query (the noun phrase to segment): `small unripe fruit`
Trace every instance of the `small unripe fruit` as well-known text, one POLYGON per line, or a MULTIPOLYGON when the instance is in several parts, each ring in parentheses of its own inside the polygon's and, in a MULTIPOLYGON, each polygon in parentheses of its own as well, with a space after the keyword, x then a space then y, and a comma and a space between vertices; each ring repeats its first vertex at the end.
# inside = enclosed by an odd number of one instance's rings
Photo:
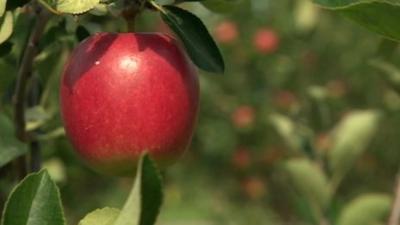
POLYGON ((159 166, 165 166, 173 162, 180 157, 190 143, 197 117, 198 107, 199 89, 197 75, 194 67, 172 38, 166 35, 153 33, 124 33, 120 34, 106 33, 101 33, 90 37, 77 46, 65 67, 61 84, 61 105, 62 115, 67 135, 79 155, 90 165, 98 170, 111 174, 132 176, 140 156, 143 152, 148 152, 159 166))

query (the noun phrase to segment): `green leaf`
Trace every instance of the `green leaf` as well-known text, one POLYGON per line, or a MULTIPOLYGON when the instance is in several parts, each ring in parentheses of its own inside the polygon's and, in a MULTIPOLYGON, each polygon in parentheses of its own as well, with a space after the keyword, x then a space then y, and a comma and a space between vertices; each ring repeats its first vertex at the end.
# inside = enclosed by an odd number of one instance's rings
POLYGON ((333 144, 328 154, 330 166, 333 172, 333 178, 336 185, 350 168, 356 160, 366 149, 369 142, 373 137, 379 125, 380 113, 374 110, 366 110, 362 111, 354 111, 348 114, 337 126, 331 135, 333 138, 333 144))
POLYGON ((398 21, 400 21, 400 5, 399 1, 395 0, 324 0, 314 0, 314 2, 320 5, 329 9, 339 11, 344 15, 370 30, 380 34, 388 38, 395 40, 400 40, 400 26, 398 26, 398 21))
POLYGON ((37 135, 37 139, 41 141, 46 141, 54 139, 65 135, 65 131, 64 127, 59 127, 47 133, 43 134, 37 135))
POLYGON ((161 180, 157 169, 151 160, 148 155, 143 155, 140 160, 135 180, 134 185, 129 197, 116 221, 113 225, 154 225, 158 215, 163 198, 161 180))
POLYGON ((36 107, 29 108, 26 110, 25 115, 26 125, 26 129, 27 131, 31 131, 36 129, 44 125, 51 117, 52 116, 48 114, 42 106, 34 106, 36 107))
POLYGON ((6 41, 11 35, 13 31, 13 17, 12 12, 8 11, 4 14, 6 15, 2 18, 0 30, 0 44, 6 41))
POLYGON ((302 125, 297 123, 290 118, 286 116, 279 114, 275 113, 269 116, 270 123, 274 126, 277 132, 282 138, 288 146, 294 151, 305 150, 307 154, 310 154, 307 144, 308 140, 311 135, 309 129, 302 125))
POLYGON ((100 3, 100 0, 40 0, 40 2, 44 4, 47 8, 52 9, 52 11, 56 11, 61 13, 78 14, 84 13, 92 9, 99 3, 100 3))
POLYGON ((0 113, 0 167, 4 166, 5 165, 16 158, 26 153, 27 151, 27 146, 15 138, 14 129, 12 121, 4 115, 5 114, 0 113))
POLYGON ((1 18, 4 14, 6 9, 7 0, 2 0, 0 3, 0 16, 1 18))
POLYGON ((121 210, 107 207, 102 209, 98 209, 92 212, 85 216, 85 218, 79 222, 79 225, 113 225, 113 224, 117 218, 121 210))
POLYGON ((339 217, 337 225, 367 225, 384 224, 386 218, 390 211, 391 201, 392 201, 390 196, 383 194, 367 194, 359 197, 355 199, 345 206, 339 217))
POLYGON ((317 165, 313 163, 310 160, 303 158, 302 158, 288 160, 285 164, 285 168, 289 175, 295 187, 303 197, 304 195, 312 205, 316 206, 320 209, 324 209, 327 205, 329 201, 330 197, 330 190, 328 184, 327 179, 322 170, 317 165))
POLYGON ((174 6, 165 6, 159 10, 162 12, 162 18, 179 37, 182 41, 189 55, 194 63, 200 68, 206 71, 220 73, 224 72, 225 66, 222 56, 218 48, 207 29, 199 18, 193 14, 187 11, 174 6))
POLYGON ((59 191, 57 187, 45 170, 28 175, 21 183, 17 185, 10 195, 6 203, 4 212, 2 225, 64 225, 65 223, 64 217, 62 209, 59 191))

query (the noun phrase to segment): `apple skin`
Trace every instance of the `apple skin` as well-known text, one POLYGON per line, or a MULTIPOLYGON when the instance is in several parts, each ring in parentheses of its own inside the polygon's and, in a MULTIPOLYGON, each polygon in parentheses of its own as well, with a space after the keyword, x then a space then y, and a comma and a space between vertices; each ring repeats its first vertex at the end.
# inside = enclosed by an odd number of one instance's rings
POLYGON ((159 33, 99 33, 88 38, 76 47, 66 65, 62 76, 60 93, 61 99, 61 112, 67 136, 78 154, 91 166, 98 171, 108 174, 124 176, 133 176, 139 157, 147 151, 160 167, 164 167, 173 163, 180 157, 190 144, 197 118, 199 97, 199 84, 196 70, 194 66, 177 44, 170 36, 159 33))

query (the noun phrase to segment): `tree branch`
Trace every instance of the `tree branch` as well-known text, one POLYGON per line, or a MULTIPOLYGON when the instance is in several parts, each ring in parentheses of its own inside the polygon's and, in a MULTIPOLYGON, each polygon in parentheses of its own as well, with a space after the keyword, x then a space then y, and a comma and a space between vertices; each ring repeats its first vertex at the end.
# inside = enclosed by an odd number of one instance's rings
POLYGON ((397 174, 396 181, 395 194, 394 201, 392 207, 391 213, 389 218, 388 225, 399 225, 400 223, 400 173, 397 174))
POLYGON ((32 67, 34 59, 38 52, 38 43, 42 35, 46 25, 49 18, 49 13, 45 10, 39 5, 35 5, 34 7, 36 18, 36 22, 34 27, 30 35, 26 49, 25 49, 17 76, 16 88, 13 96, 14 114, 14 120, 17 138, 24 142, 29 142, 30 137, 27 133, 25 128, 26 124, 25 117, 26 95, 26 89, 28 81, 32 72, 32 67))

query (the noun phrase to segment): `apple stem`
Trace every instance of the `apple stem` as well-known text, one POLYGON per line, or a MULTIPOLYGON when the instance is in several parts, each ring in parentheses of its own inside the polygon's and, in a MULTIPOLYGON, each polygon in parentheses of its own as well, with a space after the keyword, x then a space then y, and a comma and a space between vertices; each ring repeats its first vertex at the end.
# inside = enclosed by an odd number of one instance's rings
POLYGON ((133 0, 135 1, 129 0, 124 0, 124 9, 122 12, 122 18, 123 16, 127 23, 127 31, 130 32, 134 32, 136 27, 135 25, 135 21, 138 15, 144 8, 146 1, 147 0, 133 0))

